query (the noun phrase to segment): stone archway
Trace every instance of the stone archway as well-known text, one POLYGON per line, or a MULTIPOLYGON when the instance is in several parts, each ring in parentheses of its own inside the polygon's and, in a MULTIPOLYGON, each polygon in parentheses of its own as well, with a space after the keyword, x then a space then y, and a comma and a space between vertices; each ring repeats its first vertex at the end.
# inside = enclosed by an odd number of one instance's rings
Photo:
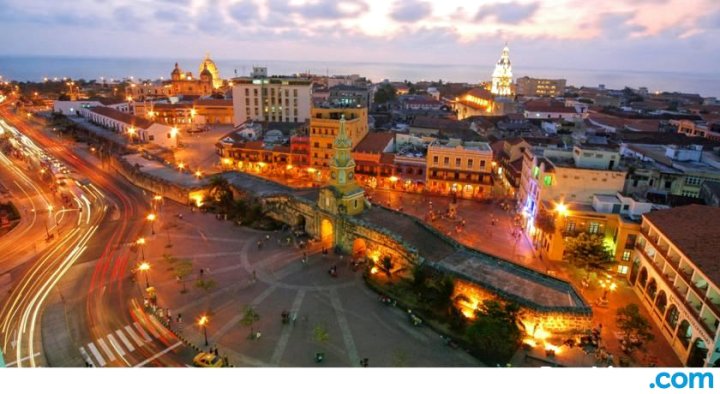
POLYGON ((662 316, 662 314, 664 314, 666 306, 667 306, 667 298, 666 293, 662 290, 660 290, 655 301, 655 306, 662 316))
POLYGON ((332 222, 326 218, 321 219, 320 232, 320 238, 323 243, 330 246, 334 246, 334 227, 332 222))
POLYGON ((296 229, 298 230, 305 231, 306 229, 306 219, 304 215, 300 214, 299 214, 296 219, 295 224, 296 229))
POLYGON ((367 244, 364 238, 357 238, 353 241, 352 248, 352 255, 354 258, 358 258, 366 255, 367 249, 367 244))
POLYGON ((651 278, 647 285, 646 292, 652 302, 654 300, 657 293, 657 284, 654 278, 651 278))
POLYGON ((705 342, 701 338, 697 338, 693 343, 692 347, 689 354, 686 365, 688 367, 703 367, 709 350, 705 342))
POLYGON ((684 348, 688 348, 693 333, 692 328, 687 320, 683 320, 679 325, 677 332, 677 338, 682 344, 684 348))
POLYGON ((679 311, 677 307, 673 304, 671 304, 667 311, 665 315, 665 322, 674 330, 677 326, 678 321, 679 317, 679 311))
POLYGON ((648 272, 646 268, 642 267, 639 274, 637 283, 643 290, 645 289, 648 277, 648 272))

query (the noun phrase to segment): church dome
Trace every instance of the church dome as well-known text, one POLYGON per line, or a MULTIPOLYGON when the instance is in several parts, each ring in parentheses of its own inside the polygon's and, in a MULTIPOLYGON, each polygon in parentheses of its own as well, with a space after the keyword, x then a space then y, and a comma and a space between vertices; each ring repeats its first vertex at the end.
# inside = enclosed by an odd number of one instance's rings
POLYGON ((201 76, 203 72, 207 69, 210 73, 215 81, 220 79, 218 70, 216 65, 213 60, 210 59, 209 54, 208 55, 207 53, 205 58, 201 63, 199 69, 201 76))

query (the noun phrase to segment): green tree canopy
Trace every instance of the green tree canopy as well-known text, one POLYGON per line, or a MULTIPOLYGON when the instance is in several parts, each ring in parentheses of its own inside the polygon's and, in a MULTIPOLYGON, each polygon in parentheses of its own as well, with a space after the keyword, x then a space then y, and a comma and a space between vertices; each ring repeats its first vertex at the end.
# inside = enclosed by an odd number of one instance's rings
POLYGON ((254 324, 260 320, 260 316, 253 306, 249 305, 246 305, 243 310, 243 315, 240 321, 242 325, 250 328, 250 335, 253 336, 254 332, 254 324))
POLYGON ((521 344, 522 332, 519 325, 519 307, 513 303, 504 303, 494 300, 485 300, 476 314, 476 319, 467 329, 467 336, 473 347, 477 352, 485 357, 486 362, 503 365, 507 363, 521 344))
POLYGON ((579 267, 588 268, 605 268, 608 264, 612 262, 612 254, 608 246, 605 245, 602 237, 596 234, 580 233, 577 237, 565 237, 565 244, 564 259, 569 262, 579 267))
POLYGON ((625 338, 635 337, 644 342, 653 340, 654 337, 651 326, 648 320, 640 313, 640 309, 638 305, 634 303, 629 304, 616 310, 616 321, 625 338))
POLYGON ((374 102, 378 104, 385 104, 394 101, 396 97, 396 90, 391 84, 387 83, 378 87, 378 88, 374 95, 374 102))

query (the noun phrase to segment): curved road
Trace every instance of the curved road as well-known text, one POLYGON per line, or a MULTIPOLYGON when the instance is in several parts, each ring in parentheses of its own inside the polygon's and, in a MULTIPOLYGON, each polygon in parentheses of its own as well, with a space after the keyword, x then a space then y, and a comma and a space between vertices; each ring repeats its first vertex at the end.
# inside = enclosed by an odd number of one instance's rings
MULTIPOLYGON (((75 268, 62 285, 70 290, 59 292, 59 298, 48 304, 48 314, 54 313, 60 316, 64 324, 47 323, 53 335, 43 335, 46 365, 55 366, 80 366, 88 364, 95 366, 156 366, 160 365, 183 366, 191 360, 192 352, 143 312, 143 289, 134 280, 134 269, 139 257, 127 247, 140 236, 148 236, 144 218, 149 211, 149 196, 134 187, 95 157, 78 154, 66 143, 60 142, 40 132, 36 126, 2 107, 0 115, 9 120, 23 133, 60 159, 89 181, 95 198, 85 220, 88 228, 80 227, 62 238, 76 243, 80 246, 54 251, 55 271, 66 273, 75 262, 75 268), (65 259, 57 258, 60 253, 65 253, 65 259)), ((17 340, 26 344, 27 352, 19 354, 15 359, 18 366, 35 365, 32 361, 38 348, 39 337, 17 340), (26 357, 31 363, 23 362, 26 357)), ((19 314, 35 318, 41 312, 36 302, 47 298, 47 288, 31 290, 38 296, 31 312, 19 314)), ((57 284, 57 274, 43 282, 57 284)), ((17 312, 11 317, 2 314, 3 319, 17 320, 17 312)), ((16 323, 24 334, 28 333, 21 321, 16 323)), ((37 335, 35 322, 29 335, 37 335)))

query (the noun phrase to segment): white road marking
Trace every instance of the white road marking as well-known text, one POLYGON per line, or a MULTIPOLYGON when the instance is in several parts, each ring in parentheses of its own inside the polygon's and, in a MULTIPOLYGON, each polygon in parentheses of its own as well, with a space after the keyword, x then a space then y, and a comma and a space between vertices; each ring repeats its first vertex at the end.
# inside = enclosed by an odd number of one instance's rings
POLYGON ((123 343, 128 349, 131 352, 135 350, 134 346, 133 346, 121 330, 116 330, 115 334, 116 333, 123 343))
POLYGON ((182 345, 182 342, 177 342, 177 343, 160 352, 157 353, 149 358, 138 364, 134 366, 134 368, 141 367, 154 360, 169 352, 179 346, 182 345))
POLYGON ((126 354, 122 347, 119 344, 115 338, 112 334, 108 334, 107 336, 108 340, 112 346, 118 353, 120 356, 124 356, 126 354))
POLYGON ((346 315, 341 303, 337 290, 333 289, 330 292, 331 304, 336 313, 337 320, 342 334, 342 338, 347 351, 351 366, 354 367, 358 366, 360 360, 356 346, 346 318, 346 315))
POLYGON ((106 362, 95 345, 92 342, 87 344, 87 346, 90 351, 101 366, 107 365, 106 364, 106 362))
MULTIPOLYGON (((274 365, 279 365, 290 337, 292 326, 291 322, 283 326, 282 332, 273 352, 270 363, 274 365)), ((305 290, 300 290, 296 295, 290 310, 291 318, 296 317, 301 305, 306 292, 305 290)))
POLYGON ((110 361, 114 361, 117 359, 116 358, 114 354, 107 345, 103 338, 98 338, 97 342, 108 357, 110 361))
POLYGON ((13 366, 18 363, 18 361, 22 362, 27 360, 31 358, 32 357, 36 357, 40 355, 39 351, 32 356, 28 356, 24 357, 19 360, 14 361, 6 364, 6 365, 4 366, 9 367, 13 366))
POLYGON ((86 362, 88 363, 93 367, 95 367, 96 366, 92 359, 89 356, 85 349, 81 346, 79 349, 80 352, 86 362))
POLYGON ((142 336, 145 340, 145 342, 149 342, 152 341, 152 340, 145 330, 142 327, 138 322, 134 322, 133 324, 137 330, 142 336))
POLYGON ((144 346, 144 344, 137 334, 133 331, 131 326, 129 325, 124 327, 126 331, 137 345, 140 347, 144 346))

